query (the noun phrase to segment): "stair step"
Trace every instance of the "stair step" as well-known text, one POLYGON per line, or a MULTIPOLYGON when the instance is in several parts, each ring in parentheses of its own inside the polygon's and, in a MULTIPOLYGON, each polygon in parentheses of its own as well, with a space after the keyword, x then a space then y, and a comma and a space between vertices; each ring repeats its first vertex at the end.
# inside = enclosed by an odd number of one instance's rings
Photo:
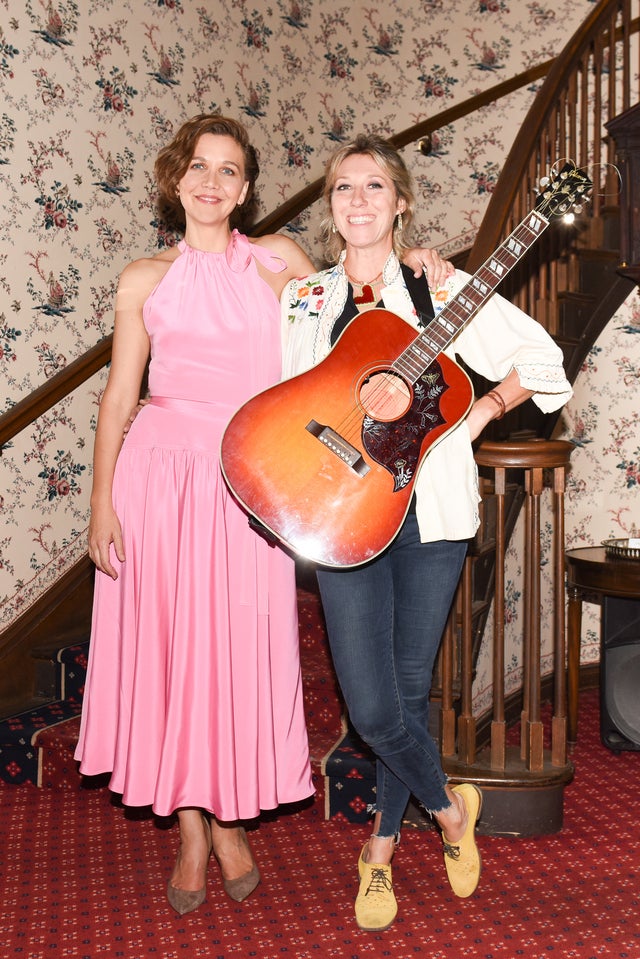
POLYGON ((59 727, 80 715, 87 668, 88 640, 54 650, 45 647, 34 651, 34 658, 52 670, 51 676, 32 707, 0 722, 0 779, 13 784, 29 782, 42 786, 43 755, 48 741, 41 738, 43 731, 59 727), (51 691, 51 696, 46 696, 46 690, 51 691))
POLYGON ((29 781, 38 786, 42 784, 42 745, 38 738, 43 731, 59 725, 79 715, 81 711, 81 700, 71 698, 64 700, 60 700, 20 714, 0 722, 0 778, 7 783, 18 785, 29 781))
POLYGON ((559 333, 555 340, 562 338, 568 342, 579 341, 587 327, 595 306, 595 299, 593 295, 588 295, 582 292, 563 292, 558 294, 558 321, 559 333))
POLYGON ((31 656, 36 661, 35 672, 35 697, 44 703, 66 698, 67 692, 72 695, 81 697, 83 692, 88 645, 84 638, 60 649, 60 643, 53 646, 39 647, 32 649, 31 656))
MULTIPOLYGON (((78 787, 79 781, 76 762, 73 757, 78 737, 88 654, 88 641, 57 649, 48 644, 33 651, 34 658, 44 669, 53 671, 49 688, 55 691, 55 698, 40 699, 18 714, 0 722, 0 779, 16 785, 27 782, 43 787, 69 789, 78 787)), ((320 600, 316 590, 298 589, 298 600, 303 698, 309 738, 312 767, 317 779, 322 758, 341 733, 343 707, 328 648, 320 600)))
MULTIPOLYGON (((321 770, 324 780, 325 802, 325 818, 359 824, 369 824, 371 817, 370 808, 376 804, 376 773, 374 756, 349 724, 322 762, 321 770)), ((432 828, 432 819, 417 802, 411 797, 403 818, 403 825, 425 829, 432 828)))
POLYGON ((582 294, 591 295, 599 300, 615 275, 620 262, 619 252, 615 250, 595 249, 582 249, 579 256, 580 272, 580 290, 582 294))

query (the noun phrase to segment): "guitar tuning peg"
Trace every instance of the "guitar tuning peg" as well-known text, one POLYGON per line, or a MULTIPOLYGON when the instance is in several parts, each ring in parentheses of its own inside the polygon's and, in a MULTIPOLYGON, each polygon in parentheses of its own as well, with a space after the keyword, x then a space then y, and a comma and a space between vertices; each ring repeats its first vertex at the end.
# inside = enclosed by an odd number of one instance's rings
POLYGON ((574 208, 574 213, 578 214, 578 216, 581 212, 582 214, 583 208, 581 204, 575 204, 573 210, 574 208))
POLYGON ((549 177, 547 176, 543 176, 539 181, 540 188, 543 189, 547 186, 549 185, 550 181, 549 177))

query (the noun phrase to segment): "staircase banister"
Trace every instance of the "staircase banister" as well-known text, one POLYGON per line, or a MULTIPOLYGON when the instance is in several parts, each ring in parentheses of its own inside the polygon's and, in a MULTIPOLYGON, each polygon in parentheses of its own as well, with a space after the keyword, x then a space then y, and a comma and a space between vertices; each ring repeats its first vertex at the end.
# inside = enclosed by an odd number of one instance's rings
POLYGON ((40 386, 0 416, 0 455, 4 445, 32 422, 97 372, 109 362, 111 354, 112 335, 110 334, 40 386))
MULTIPOLYGON (((564 89, 580 58, 599 35, 608 28, 612 11, 618 6, 619 0, 603 0, 584 21, 552 64, 527 116, 527 122, 522 125, 514 140, 503 166, 498 188, 493 194, 483 217, 465 267, 469 273, 475 273, 499 243, 502 238, 508 218, 514 206, 516 197, 536 143, 553 109, 557 108, 559 91, 564 89)), ((638 20, 631 24, 632 31, 638 31, 638 20)))
MULTIPOLYGON (((96 372, 110 360, 112 335, 108 335, 85 354, 74 361, 6 412, 0 415, 0 456, 2 447, 38 417, 96 372)), ((553 61, 548 60, 454 106, 391 137, 391 141, 399 148, 423 138, 438 129, 546 75, 553 61)), ((323 178, 319 178, 308 185, 257 223, 250 232, 251 236, 260 236, 276 232, 319 198, 322 191, 323 178)))

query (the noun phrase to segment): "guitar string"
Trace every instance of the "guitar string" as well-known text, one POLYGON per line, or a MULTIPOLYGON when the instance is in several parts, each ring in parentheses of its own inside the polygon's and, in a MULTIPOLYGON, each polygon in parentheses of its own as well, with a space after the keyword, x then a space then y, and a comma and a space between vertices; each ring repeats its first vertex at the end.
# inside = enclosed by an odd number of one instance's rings
MULTIPOLYGON (((390 373, 382 372, 375 377, 379 384, 369 394, 367 404, 369 409, 378 409, 377 419, 385 415, 392 421, 402 417, 388 417, 395 404, 393 400, 385 400, 389 393, 389 384, 397 381, 396 372, 412 385, 429 367, 462 327, 484 303, 494 291, 502 277, 496 278, 495 273, 484 264, 478 272, 458 293, 455 298, 439 316, 433 319, 392 364, 390 373), (459 303, 462 296, 473 304, 473 310, 470 315, 459 303), (448 323, 454 328, 452 333, 442 327, 449 322, 446 318, 453 313, 458 323, 448 323), (483 293, 472 285, 476 280, 488 286, 488 293, 483 293), (425 365, 422 353, 430 357, 425 365), (385 405, 392 408, 385 411, 385 405)), ((502 245, 488 261, 498 261, 509 271, 520 258, 502 245)), ((522 234, 535 238, 535 234, 525 226, 522 230, 517 229, 505 242, 524 239, 522 234)), ((353 406, 353 416, 358 418, 355 428, 359 433, 363 404, 353 406)), ((349 432, 345 438, 352 439, 349 413, 343 425, 349 432)))
MULTIPOLYGON (((523 220, 462 288, 440 314, 429 323, 395 360, 388 371, 375 374, 376 383, 370 393, 367 402, 368 409, 378 409, 378 418, 384 415, 385 402, 394 406, 393 400, 389 400, 389 384, 397 385, 396 372, 403 381, 408 379, 411 388, 464 326, 486 302, 506 275, 516 264, 540 235, 533 230, 523 220), (421 357, 412 358, 416 355, 417 343, 430 359, 426 365, 421 357), (496 276, 495 270, 491 269, 491 263, 498 263, 505 268, 502 276, 496 276), (511 243, 522 244, 523 248, 518 253, 508 248, 511 243), (473 286, 476 281, 487 286, 488 292, 484 293, 473 286), (468 311, 460 304, 463 298, 472 304, 472 311, 468 311), (447 322, 454 328, 453 334, 442 328, 447 322), (457 322, 447 320, 452 314, 457 322), (402 370, 406 362, 406 371, 402 370)), ((370 415, 362 402, 357 402, 336 427, 337 432, 353 445, 356 436, 359 441, 363 414, 370 415)), ((393 422, 407 413, 411 405, 410 401, 404 412, 396 417, 387 417, 387 421, 393 422)))

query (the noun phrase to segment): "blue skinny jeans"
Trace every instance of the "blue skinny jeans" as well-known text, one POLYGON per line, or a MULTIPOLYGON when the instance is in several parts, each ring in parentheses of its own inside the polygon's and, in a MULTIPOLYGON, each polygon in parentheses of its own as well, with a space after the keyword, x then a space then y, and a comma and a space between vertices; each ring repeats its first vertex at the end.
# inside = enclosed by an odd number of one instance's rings
POLYGON ((383 554, 364 566, 347 569, 318 569, 318 579, 332 656, 352 724, 376 756, 376 811, 382 813, 377 835, 385 837, 397 834, 411 793, 430 812, 439 812, 451 805, 444 789, 447 779, 442 768, 439 751, 428 729, 428 710, 433 667, 467 549, 467 541, 420 542, 415 514, 410 513, 392 544, 383 554))

